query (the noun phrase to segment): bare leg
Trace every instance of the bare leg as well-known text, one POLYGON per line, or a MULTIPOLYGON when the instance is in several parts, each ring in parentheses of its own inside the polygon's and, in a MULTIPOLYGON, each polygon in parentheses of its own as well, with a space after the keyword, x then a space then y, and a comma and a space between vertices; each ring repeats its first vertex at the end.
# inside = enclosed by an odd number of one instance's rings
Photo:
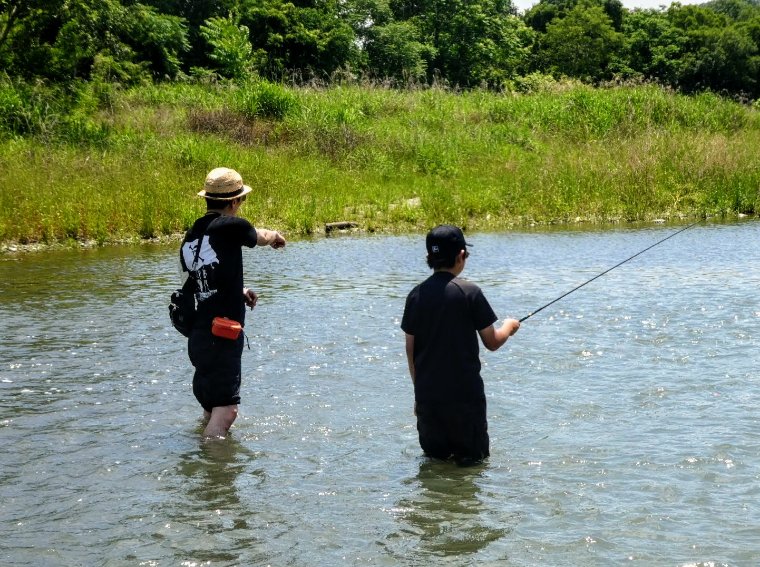
POLYGON ((238 405, 230 405, 228 406, 218 406, 213 408, 210 417, 203 434, 207 437, 224 438, 232 424, 236 419, 238 412, 238 405))

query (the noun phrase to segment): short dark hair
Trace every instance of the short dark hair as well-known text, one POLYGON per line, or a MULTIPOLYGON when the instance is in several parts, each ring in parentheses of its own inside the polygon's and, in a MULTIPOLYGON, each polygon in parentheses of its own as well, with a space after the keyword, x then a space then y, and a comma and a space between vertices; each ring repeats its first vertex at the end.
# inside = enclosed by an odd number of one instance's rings
POLYGON ((222 200, 205 197, 206 204, 208 209, 213 209, 224 208, 226 205, 226 201, 222 200))
POLYGON ((214 199, 209 197, 205 197, 206 204, 207 206, 207 210, 217 209, 223 209, 235 201, 241 199, 239 197, 232 199, 214 199))
POLYGON ((427 263, 430 268, 434 270, 445 269, 453 268, 456 262, 457 254, 449 257, 442 257, 434 256, 429 254, 427 257, 427 263))

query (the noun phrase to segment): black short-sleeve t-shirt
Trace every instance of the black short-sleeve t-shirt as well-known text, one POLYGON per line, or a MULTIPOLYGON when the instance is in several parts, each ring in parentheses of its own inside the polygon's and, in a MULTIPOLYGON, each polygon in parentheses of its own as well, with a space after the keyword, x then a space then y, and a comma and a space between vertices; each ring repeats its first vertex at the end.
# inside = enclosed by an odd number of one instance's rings
POLYGON ((464 402, 485 399, 484 388, 480 373, 478 331, 488 327, 496 321, 497 317, 477 284, 456 277, 449 272, 441 271, 433 274, 410 292, 407 298, 401 325, 404 332, 414 336, 415 398, 418 402, 464 402))
POLYGON ((247 220, 237 217, 215 213, 208 213, 196 221, 184 238, 180 251, 180 261, 182 268, 195 282, 194 289, 198 305, 198 314, 196 325, 209 326, 212 319, 218 316, 226 317, 244 324, 245 306, 243 295, 243 274, 242 247, 255 247, 257 240, 256 230, 247 220))

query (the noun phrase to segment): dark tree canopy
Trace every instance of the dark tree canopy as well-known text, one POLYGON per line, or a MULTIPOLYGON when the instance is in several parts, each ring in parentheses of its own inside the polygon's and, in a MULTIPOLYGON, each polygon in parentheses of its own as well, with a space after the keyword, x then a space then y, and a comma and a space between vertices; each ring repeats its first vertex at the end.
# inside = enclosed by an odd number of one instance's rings
POLYGON ((616 78, 654 81, 686 92, 708 90, 755 100, 760 93, 760 0, 715 0, 699 5, 675 4, 656 10, 627 10, 619 0, 541 0, 521 16, 509 0, 204 0, 0 0, 0 61, 6 80, 42 80, 58 83, 95 80, 126 84, 142 81, 184 80, 189 76, 212 75, 237 80, 258 76, 275 80, 331 80, 337 72, 398 83, 443 81, 455 87, 508 88, 522 77, 538 73, 596 83, 616 78))

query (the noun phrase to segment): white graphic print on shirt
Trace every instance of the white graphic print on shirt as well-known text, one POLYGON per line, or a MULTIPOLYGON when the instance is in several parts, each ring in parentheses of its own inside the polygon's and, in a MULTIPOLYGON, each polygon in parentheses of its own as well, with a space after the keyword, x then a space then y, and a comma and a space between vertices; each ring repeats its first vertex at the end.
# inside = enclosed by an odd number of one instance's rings
POLYGON ((185 242, 182 248, 183 261, 190 271, 195 272, 199 287, 199 292, 197 296, 198 301, 203 301, 217 292, 216 288, 211 288, 211 282, 213 282, 212 274, 219 265, 219 261, 216 253, 210 245, 208 235, 203 235, 200 245, 201 247, 196 263, 195 259, 199 240, 185 242))

